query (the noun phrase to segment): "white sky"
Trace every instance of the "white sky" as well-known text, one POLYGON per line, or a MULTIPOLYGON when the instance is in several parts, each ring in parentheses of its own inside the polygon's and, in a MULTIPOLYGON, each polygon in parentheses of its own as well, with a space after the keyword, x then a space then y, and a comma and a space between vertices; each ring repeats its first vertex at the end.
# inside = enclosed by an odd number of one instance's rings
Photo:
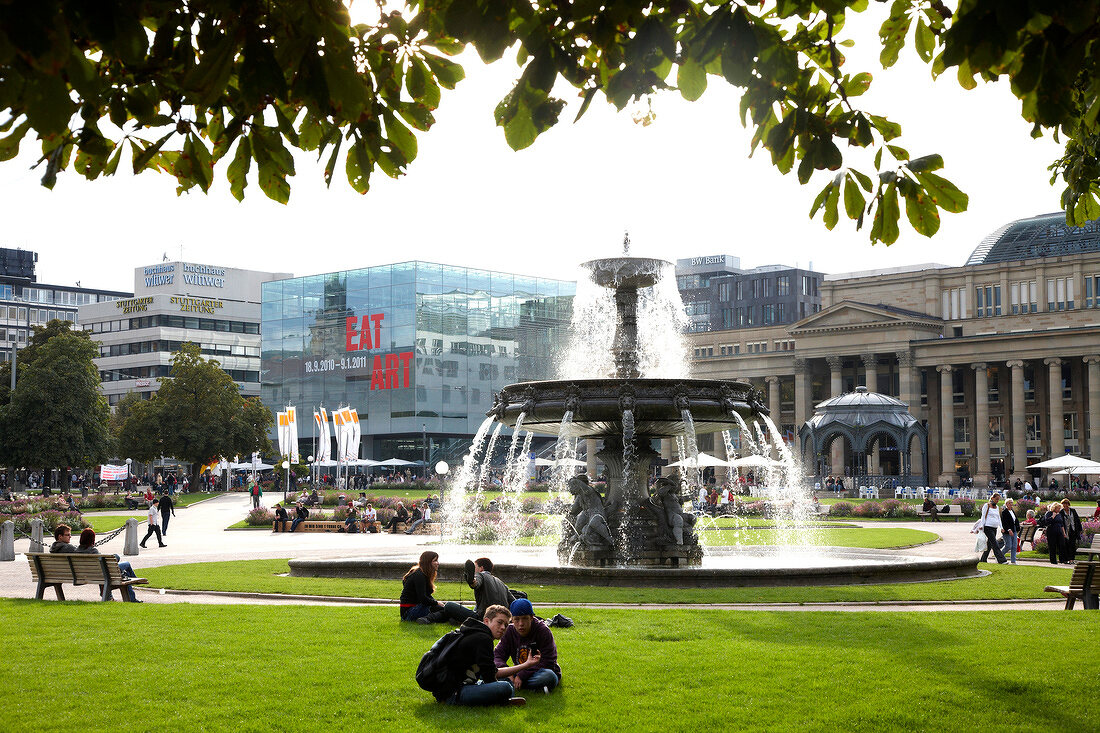
MULTIPOLYGON (((871 92, 855 101, 865 110, 886 114, 904 127, 901 142, 914 157, 936 151, 945 157, 944 174, 970 195, 969 212, 944 216, 940 232, 929 241, 902 224, 902 238, 890 248, 871 244, 844 216, 833 233, 807 215, 811 204, 832 173, 820 173, 806 186, 772 168, 765 150, 748 159, 750 135, 738 122, 736 90, 714 76, 702 101, 688 104, 673 91, 655 97, 656 123, 644 128, 597 97, 581 122, 572 124, 579 100, 570 86, 560 91, 571 102, 558 125, 525 151, 511 152, 491 113, 518 73, 511 56, 488 68, 471 54, 463 58, 468 78, 444 97, 432 131, 419 134, 419 155, 405 176, 395 182, 376 170, 367 196, 355 194, 342 176, 342 159, 331 189, 324 188, 321 165, 300 154, 289 206, 270 202, 256 186, 254 167, 243 205, 231 197, 222 162, 209 196, 197 191, 177 198, 174 177, 150 172, 134 178, 124 161, 116 178, 88 182, 69 169, 52 192, 40 187, 31 142, 25 141, 18 159, 0 165, 0 199, 4 212, 0 246, 37 250, 40 281, 131 291, 134 268, 168 258, 221 266, 309 274, 415 259, 575 280, 579 261, 619 253, 623 230, 629 229, 635 252, 669 259, 725 253, 739 256, 743 267, 782 263, 833 273, 933 262, 959 266, 982 238, 1010 220, 1057 210, 1060 187, 1050 187, 1047 167, 1061 152, 1049 138, 1033 140, 1005 83, 964 92, 951 77, 932 82, 926 67, 914 60, 886 73, 878 67, 874 22, 859 48, 849 52, 848 73, 869 69, 876 77, 871 92), (857 63, 857 52, 869 55, 869 62, 857 63)), ((907 47, 902 62, 914 57, 907 47)))

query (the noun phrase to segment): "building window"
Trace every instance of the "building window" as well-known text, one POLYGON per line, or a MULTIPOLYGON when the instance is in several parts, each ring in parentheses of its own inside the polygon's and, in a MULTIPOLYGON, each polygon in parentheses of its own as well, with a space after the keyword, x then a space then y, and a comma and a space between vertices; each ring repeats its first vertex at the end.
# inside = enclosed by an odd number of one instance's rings
POLYGON ((1094 308, 1100 308, 1100 275, 1085 276, 1085 307, 1094 308))
POLYGON ((1025 401, 1035 401, 1035 382, 1034 369, 1025 366, 1023 372, 1025 401))
POLYGON ((723 308, 720 312, 721 328, 726 329, 730 329, 735 327, 734 310, 730 308, 723 308))
MULTIPOLYGON (((1063 413, 1063 421, 1064 439, 1067 444, 1072 442, 1075 443, 1079 440, 1078 427, 1078 417, 1076 412, 1063 413)), ((1065 447, 1069 448, 1072 447, 1068 445, 1065 447)))
POLYGON ((776 292, 777 296, 788 296, 790 293, 790 276, 778 276, 776 280, 776 292))
POLYGON ((752 298, 758 298, 762 297, 763 287, 762 282, 763 284, 763 279, 754 279, 752 282, 752 298))
POLYGON ((964 385, 964 375, 962 370, 957 369, 952 371, 952 382, 953 404, 961 404, 965 402, 964 385))
POLYGON ((919 373, 920 375, 920 406, 928 406, 927 371, 922 369, 919 373))
POLYGON ((961 443, 969 445, 970 440, 969 425, 969 417, 954 417, 954 441, 957 445, 961 443))
POLYGON ((1001 298, 1001 285, 978 285, 975 292, 976 300, 976 311, 978 317, 989 317, 1002 315, 1001 298))
POLYGON ((744 294, 743 281, 738 280, 735 284, 735 299, 739 301, 744 299, 744 294))
POLYGON ((1037 413, 1028 413, 1025 419, 1025 438, 1027 442, 1038 442, 1042 440, 1041 415, 1037 413))
POLYGON ((1070 364, 1062 364, 1061 369, 1061 385, 1062 397, 1064 400, 1068 400, 1072 399, 1072 372, 1070 364))
POLYGON ((776 323, 776 306, 771 304, 765 304, 763 307, 763 324, 768 325, 776 323))
POLYGON ((1073 282, 1072 278, 1064 278, 1053 278, 1047 280, 1047 291, 1048 311, 1061 311, 1074 308, 1074 301, 1073 282))
POLYGON ((730 300, 731 292, 731 282, 725 281, 718 284, 718 301, 728 302, 730 300))
POLYGON ((999 402, 999 370, 995 367, 987 368, 988 399, 988 403, 995 404, 999 402))
POLYGON ((942 318, 945 320, 957 320, 965 317, 966 307, 965 288, 951 288, 942 291, 942 318))
POLYGON ((786 303, 778 303, 776 306, 776 315, 778 323, 787 323, 786 303))
POLYGON ((1014 282, 1010 286, 1010 299, 1011 311, 1013 315, 1032 313, 1037 313, 1037 284, 1035 280, 1014 282))

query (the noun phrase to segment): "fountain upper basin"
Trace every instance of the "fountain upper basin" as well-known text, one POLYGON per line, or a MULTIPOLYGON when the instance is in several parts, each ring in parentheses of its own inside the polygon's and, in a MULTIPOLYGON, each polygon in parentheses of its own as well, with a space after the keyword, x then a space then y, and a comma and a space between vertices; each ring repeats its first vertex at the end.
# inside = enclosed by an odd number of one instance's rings
POLYGON ((553 380, 512 384, 502 389, 489 413, 507 425, 514 427, 522 412, 524 429, 543 434, 557 435, 560 431, 566 412, 572 411, 570 437, 599 437, 623 434, 623 411, 629 408, 634 419, 634 434, 656 437, 673 437, 687 433, 682 415, 685 408, 690 411, 696 434, 709 433, 738 428, 733 410, 745 416, 768 412, 748 383, 728 380, 680 379, 607 379, 553 380))

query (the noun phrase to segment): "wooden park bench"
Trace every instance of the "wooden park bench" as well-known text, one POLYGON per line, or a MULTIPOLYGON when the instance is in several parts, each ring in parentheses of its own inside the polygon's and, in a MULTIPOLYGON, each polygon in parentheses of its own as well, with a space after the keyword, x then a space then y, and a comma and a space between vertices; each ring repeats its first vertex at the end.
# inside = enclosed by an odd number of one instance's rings
MULTIPOLYGON (((961 505, 948 505, 944 507, 937 505, 937 519, 944 518, 954 521, 958 521, 965 518, 961 510, 961 505)), ((932 512, 918 511, 917 516, 925 520, 932 518, 932 512)))
MULTIPOLYGON (((35 598, 41 600, 47 587, 53 587, 58 600, 65 601, 62 584, 82 585, 89 584, 99 585, 102 591, 101 600, 108 600, 112 590, 148 583, 146 578, 127 578, 122 576, 118 564, 118 560, 114 555, 61 553, 37 553, 27 552, 27 556, 33 578, 37 583, 35 598)), ((129 600, 128 593, 122 593, 123 600, 129 600)))
POLYGON ((1037 532, 1039 528, 1037 524, 1021 524, 1019 539, 1021 547, 1024 542, 1031 542, 1033 552, 1034 551, 1037 538, 1037 532))
POLYGON ((1068 586, 1047 586, 1044 591, 1062 594, 1067 600, 1065 610, 1072 610, 1077 599, 1081 597, 1085 609, 1099 609, 1098 597, 1100 593, 1100 572, 1096 572, 1100 565, 1100 559, 1094 557, 1087 561, 1079 561, 1075 567, 1068 586))

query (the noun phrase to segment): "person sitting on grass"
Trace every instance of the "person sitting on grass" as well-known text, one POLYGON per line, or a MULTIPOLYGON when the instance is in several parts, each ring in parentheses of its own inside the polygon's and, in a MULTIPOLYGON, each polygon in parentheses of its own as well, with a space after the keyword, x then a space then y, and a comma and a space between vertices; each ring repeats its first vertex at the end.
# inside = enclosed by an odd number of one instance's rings
POLYGON ((529 600, 521 598, 512 602, 510 609, 512 620, 494 651, 494 662, 498 668, 498 677, 503 669, 515 669, 506 667, 509 658, 519 667, 527 666, 521 671, 508 674, 515 689, 526 688, 549 693, 559 684, 562 672, 558 664, 556 644, 551 631, 542 620, 535 618, 532 605, 529 600), (528 664, 532 659, 537 660, 532 664, 528 664))
POLYGON ((501 639, 508 627, 511 612, 503 606, 493 605, 486 610, 484 622, 474 619, 466 619, 460 628, 460 637, 446 657, 445 664, 448 671, 447 683, 432 692, 437 701, 451 705, 482 706, 501 704, 525 705, 526 699, 514 696, 515 689, 511 680, 539 663, 540 657, 536 652, 523 663, 510 667, 499 668, 494 664, 493 641, 501 639))
POLYGON ((470 618, 481 620, 490 606, 498 605, 506 607, 513 601, 513 596, 508 587, 491 573, 494 566, 490 558, 484 557, 475 561, 466 560, 464 570, 464 580, 474 590, 475 606, 473 610, 455 602, 447 602, 439 610, 417 619, 417 623, 424 624, 447 622, 459 624, 470 618))
MULTIPOLYGON (((79 545, 74 552, 81 554, 101 554, 95 545, 96 534, 93 528, 85 528, 80 535, 79 545)), ((114 553, 122 578, 137 578, 130 563, 122 560, 118 555, 114 553)), ((139 603, 144 602, 137 599, 132 586, 125 586, 121 590, 129 601, 139 603)), ((106 600, 113 600, 110 591, 106 600)))
POLYGON ((403 586, 399 601, 401 621, 415 621, 435 612, 442 611, 443 605, 433 597, 439 564, 439 554, 433 551, 425 551, 420 556, 417 564, 411 567, 402 579, 403 586))

